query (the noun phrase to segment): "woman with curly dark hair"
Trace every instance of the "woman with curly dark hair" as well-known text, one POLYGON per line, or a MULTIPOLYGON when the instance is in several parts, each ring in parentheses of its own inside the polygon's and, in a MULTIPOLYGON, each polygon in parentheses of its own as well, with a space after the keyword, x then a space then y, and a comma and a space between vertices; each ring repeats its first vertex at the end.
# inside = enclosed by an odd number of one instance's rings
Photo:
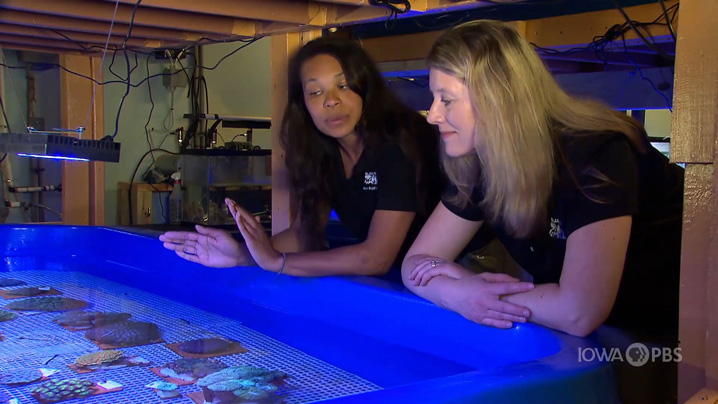
POLYGON ((197 226, 197 232, 168 232, 160 237, 166 248, 176 251, 180 257, 209 266, 218 267, 257 265, 266 270, 299 276, 352 275, 386 275, 392 267, 397 268, 395 278, 399 280, 399 265, 428 215, 438 203, 444 184, 438 158, 438 132, 419 114, 401 103, 388 87, 371 58, 357 43, 349 39, 322 37, 309 42, 296 53, 290 63, 288 74, 288 101, 281 125, 281 141, 286 153, 285 160, 290 181, 291 227, 269 238, 250 214, 230 200, 226 201, 237 223, 246 244, 238 243, 225 231, 197 226), (358 244, 330 249, 326 248, 325 231, 332 208, 345 227, 358 240, 358 244))

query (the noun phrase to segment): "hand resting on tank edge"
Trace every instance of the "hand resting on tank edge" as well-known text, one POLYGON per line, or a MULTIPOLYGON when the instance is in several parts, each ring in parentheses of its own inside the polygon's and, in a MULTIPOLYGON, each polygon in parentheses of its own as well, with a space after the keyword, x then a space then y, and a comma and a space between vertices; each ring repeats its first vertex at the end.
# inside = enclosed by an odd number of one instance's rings
POLYGON ((410 274, 409 279, 414 281, 414 286, 425 286, 433 278, 440 276, 447 276, 456 279, 461 279, 468 276, 474 275, 475 273, 455 263, 437 257, 427 256, 423 256, 415 261, 415 266, 410 274))
POLYGON ((451 261, 425 254, 418 254, 408 258, 408 263, 413 266, 408 277, 411 284, 404 283, 414 292, 422 296, 422 290, 427 286, 435 292, 434 300, 441 302, 441 306, 456 312, 468 319, 479 324, 501 328, 511 328, 514 322, 524 323, 530 319, 531 311, 526 307, 510 303, 504 300, 505 296, 529 291, 533 289, 535 285, 520 280, 507 275, 488 272, 477 274, 451 261))

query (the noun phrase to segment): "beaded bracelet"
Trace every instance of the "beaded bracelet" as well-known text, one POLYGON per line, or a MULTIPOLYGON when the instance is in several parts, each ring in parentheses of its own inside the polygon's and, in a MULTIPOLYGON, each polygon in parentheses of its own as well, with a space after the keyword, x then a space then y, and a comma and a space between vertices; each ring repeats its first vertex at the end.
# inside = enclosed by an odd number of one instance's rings
POLYGON ((286 253, 284 252, 282 252, 283 260, 282 265, 278 272, 276 273, 279 275, 283 272, 286 262, 286 253))

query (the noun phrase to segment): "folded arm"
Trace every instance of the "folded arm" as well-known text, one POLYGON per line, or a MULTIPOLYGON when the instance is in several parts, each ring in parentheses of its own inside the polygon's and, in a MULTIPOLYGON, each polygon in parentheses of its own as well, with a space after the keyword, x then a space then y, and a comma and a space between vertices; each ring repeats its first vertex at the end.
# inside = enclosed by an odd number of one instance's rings
POLYGON ((505 296, 503 300, 530 308, 532 313, 530 321, 574 335, 582 337, 591 333, 606 320, 615 302, 625 261, 630 234, 632 220, 630 216, 623 216, 592 223, 573 232, 568 238, 562 274, 558 284, 543 284, 528 292, 505 296))
POLYGON ((533 284, 521 282, 506 275, 487 273, 476 275, 459 267, 453 261, 478 230, 483 223, 466 220, 452 213, 441 202, 435 209, 407 254, 402 265, 402 276, 404 285, 416 294, 440 306, 457 312, 469 320, 486 325, 509 329, 516 322, 525 322, 531 313, 526 308, 500 299, 503 295, 527 291, 533 288, 533 284), (418 272, 425 273, 424 269, 429 271, 436 270, 438 276, 433 276, 427 281, 417 282, 418 272), (431 267, 425 268, 428 262, 431 267))

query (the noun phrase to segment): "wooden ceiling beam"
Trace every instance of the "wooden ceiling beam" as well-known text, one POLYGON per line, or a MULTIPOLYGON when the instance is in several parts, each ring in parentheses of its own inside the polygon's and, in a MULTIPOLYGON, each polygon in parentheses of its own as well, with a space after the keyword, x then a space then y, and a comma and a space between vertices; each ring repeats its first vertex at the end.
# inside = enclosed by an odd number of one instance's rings
MULTIPOLYGON (((326 6, 312 1, 286 0, 204 0, 200 1, 194 0, 143 0, 141 7, 146 7, 175 10, 237 18, 260 20, 270 22, 280 22, 306 25, 311 24, 326 6)), ((118 0, 122 3, 134 5, 137 0, 118 0)), ((114 5, 115 0, 104 0, 114 5)))
POLYGON ((388 8, 372 7, 351 7, 334 5, 330 7, 329 5, 327 18, 329 26, 337 26, 361 22, 368 22, 390 17, 391 13, 388 8))
MULTIPOLYGON (((603 35, 613 24, 621 24, 626 20, 616 9, 524 21, 510 22, 528 41, 543 47, 562 50, 585 46, 593 41, 596 36, 603 35)), ((433 43, 443 31, 431 31, 427 32, 365 39, 361 42, 365 50, 378 62, 384 62, 421 59, 426 57, 433 43)), ((631 19, 638 21, 652 21, 663 12, 658 2, 625 8, 631 19)), ((669 49, 672 39, 666 26, 656 26, 650 29, 658 44, 656 45, 666 53, 674 52, 669 49), (665 48, 660 42, 667 42, 665 48)), ((644 43, 632 31, 626 33, 626 44, 631 53, 640 53, 644 43), (630 49, 640 45, 638 49, 630 49)), ((674 6, 679 0, 666 0, 666 7, 674 6)), ((613 43, 622 51, 623 42, 619 39, 613 43)), ((655 50, 651 49, 651 53, 655 56, 655 50)), ((677 29, 677 22, 672 25, 677 29)))
POLYGON ((69 54, 86 55, 90 55, 91 53, 78 49, 60 49, 56 48, 33 45, 14 44, 8 43, 0 43, 0 48, 5 49, 9 49, 23 51, 28 51, 44 53, 53 54, 69 54))
MULTIPOLYGON (((320 2, 358 7, 362 6, 371 7, 373 6, 369 0, 316 0, 320 2)), ((411 0, 411 10, 418 11, 426 11, 429 3, 432 0, 411 0)), ((475 0, 471 1, 475 3, 475 0)))
MULTIPOLYGON (((107 35, 110 28, 109 21, 78 20, 74 18, 3 9, 0 4, 0 22, 39 28, 46 28, 66 31, 90 33, 107 35)), ((175 29, 167 29, 139 26, 134 25, 131 34, 132 38, 185 41, 190 42, 198 40, 203 36, 213 37, 217 39, 222 39, 217 36, 175 29)), ((113 35, 126 36, 130 25, 115 22, 112 31, 113 35)))
MULTIPOLYGON (((327 22, 327 26, 337 26, 367 22, 371 22, 391 17, 391 12, 389 8, 376 6, 364 7, 350 6, 343 4, 334 4, 328 6, 327 22)), ((410 12, 399 16, 417 16, 429 11, 428 0, 412 0, 410 12)))
MULTIPOLYGON (((20 45, 33 46, 71 50, 77 50, 87 52, 89 50, 81 48, 78 44, 63 40, 56 40, 44 38, 36 38, 21 36, 2 34, 0 34, 0 46, 9 49, 15 49, 12 45, 20 45)), ((81 44, 87 48, 89 48, 89 44, 81 44)))
POLYGON ((477 0, 426 0, 427 4, 427 9, 435 12, 454 11, 464 9, 491 6, 496 4, 487 1, 477 0))
POLYGON ((371 6, 371 5, 368 0, 316 0, 318 1, 326 3, 337 4, 347 5, 360 6, 371 6))
MULTIPOLYGON (((83 44, 104 47, 107 40, 107 34, 95 34, 55 30, 2 23, 0 21, 0 34, 12 35, 29 37, 55 39, 71 43, 74 41, 83 44), (63 35, 73 40, 71 41, 61 35, 63 35)), ((127 42, 127 46, 131 48, 153 48, 179 46, 179 43, 175 41, 162 41, 154 39, 128 38, 127 42)), ((109 45, 120 46, 125 39, 125 36, 113 35, 109 39, 109 45)))
POLYGON ((296 24, 279 22, 268 22, 257 25, 257 35, 262 36, 280 34, 285 34, 287 33, 300 31, 296 24))
MULTIPOLYGON (((594 38, 605 34, 609 28, 616 24, 624 24, 625 20, 621 13, 615 9, 532 20, 526 21, 525 39, 542 47, 550 47, 566 45, 588 44, 592 42, 594 38)), ((642 5, 623 8, 633 21, 651 22, 662 14, 662 9, 659 3, 651 3, 642 5)), ((658 39, 659 37, 670 38, 670 33, 667 26, 651 26, 650 30, 652 35, 658 39)), ((639 37, 630 29, 625 35, 627 41, 639 37)), ((670 7, 676 4, 679 0, 665 0, 666 7, 670 7)), ((677 32, 677 19, 672 25, 677 32)))
MULTIPOLYGON (((204 15, 200 19, 195 13, 142 7, 138 7, 133 24, 139 26, 149 26, 157 28, 174 29, 181 26, 184 30, 205 33, 213 33, 227 35, 239 35, 249 37, 255 36, 255 21, 220 16, 204 15)), ((82 24, 84 20, 105 21, 111 21, 115 8, 115 4, 90 0, 65 0, 61 1, 49 0, 35 0, 31 1, 19 0, 3 0, 0 8, 38 13, 73 17, 77 19, 77 24, 82 24)), ((114 22, 129 24, 134 6, 127 4, 119 4, 114 22)))

